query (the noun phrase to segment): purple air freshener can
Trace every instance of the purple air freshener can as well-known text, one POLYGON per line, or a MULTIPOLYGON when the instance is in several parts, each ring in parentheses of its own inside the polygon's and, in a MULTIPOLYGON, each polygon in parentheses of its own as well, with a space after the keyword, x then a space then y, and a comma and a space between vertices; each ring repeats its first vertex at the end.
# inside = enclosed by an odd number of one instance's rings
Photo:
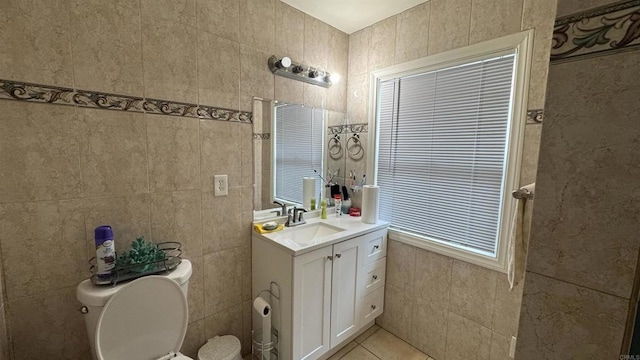
POLYGON ((116 255, 113 231, 111 227, 112 226, 104 225, 96 228, 94 232, 95 234, 96 255, 97 265, 97 271, 98 275, 109 275, 115 267, 116 255))

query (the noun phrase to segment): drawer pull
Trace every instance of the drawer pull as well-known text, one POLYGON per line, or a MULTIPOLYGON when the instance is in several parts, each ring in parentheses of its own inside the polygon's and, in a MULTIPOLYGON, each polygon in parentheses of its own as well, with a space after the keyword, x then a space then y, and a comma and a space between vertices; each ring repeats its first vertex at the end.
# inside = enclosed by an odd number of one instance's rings
POLYGON ((378 276, 376 275, 374 275, 372 276, 373 280, 377 280, 378 278, 378 276))
POLYGON ((381 247, 378 245, 374 245, 373 249, 376 250, 377 250, 381 247))
POLYGON ((372 310, 376 310, 376 305, 372 305, 371 308, 372 310))
POLYGON ((341 254, 339 253, 334 256, 337 258, 341 258, 341 254))
POLYGON ((330 262, 331 261, 333 260, 333 256, 327 256, 327 258, 330 262))

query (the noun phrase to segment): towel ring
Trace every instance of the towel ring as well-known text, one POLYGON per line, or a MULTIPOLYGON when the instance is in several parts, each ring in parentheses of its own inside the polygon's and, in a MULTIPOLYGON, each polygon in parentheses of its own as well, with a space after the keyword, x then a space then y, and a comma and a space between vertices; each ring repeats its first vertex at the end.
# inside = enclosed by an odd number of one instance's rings
POLYGON ((337 133, 329 140, 328 148, 330 157, 334 160, 340 159, 342 157, 342 153, 343 151, 342 146, 340 142, 340 137, 337 133))
POLYGON ((359 138, 359 134, 355 133, 348 139, 347 144, 347 149, 349 156, 353 159, 358 159, 358 160, 362 158, 364 154, 363 147, 359 138))

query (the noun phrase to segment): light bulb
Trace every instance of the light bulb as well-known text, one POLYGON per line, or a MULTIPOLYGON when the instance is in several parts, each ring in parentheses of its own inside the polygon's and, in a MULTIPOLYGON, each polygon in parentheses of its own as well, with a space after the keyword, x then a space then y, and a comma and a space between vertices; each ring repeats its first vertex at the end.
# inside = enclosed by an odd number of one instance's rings
POLYGON ((328 74, 328 75, 325 79, 325 81, 333 83, 336 83, 340 81, 340 75, 336 73, 330 73, 332 74, 328 74))
POLYGON ((284 68, 288 68, 292 63, 290 58, 285 56, 286 57, 281 58, 276 64, 277 67, 281 69, 284 68))

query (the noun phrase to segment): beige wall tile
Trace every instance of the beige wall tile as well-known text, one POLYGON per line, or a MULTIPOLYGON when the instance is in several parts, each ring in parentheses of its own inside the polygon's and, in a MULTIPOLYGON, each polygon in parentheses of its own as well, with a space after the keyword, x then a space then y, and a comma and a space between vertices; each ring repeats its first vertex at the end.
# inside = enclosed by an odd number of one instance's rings
POLYGON ((357 75, 368 73, 368 57, 371 34, 371 27, 368 27, 349 35, 349 50, 348 73, 349 77, 351 78, 357 75))
POLYGON ((228 187, 237 187, 242 185, 242 180, 241 178, 242 170, 240 165, 242 160, 241 135, 241 124, 237 123, 218 121, 200 120, 200 145, 201 161, 200 168, 202 188, 206 190, 213 190, 214 175, 228 175, 228 187))
MULTIPOLYGON (((242 301, 252 301, 252 290, 251 286, 252 276, 252 259, 251 246, 249 243, 241 248, 242 268, 242 301)), ((250 224, 246 224, 245 227, 250 227, 250 224)))
POLYGON ((239 103, 240 59, 239 43, 229 40, 204 32, 198 34, 198 77, 199 99, 200 104, 211 105, 231 109, 238 109, 239 103))
POLYGON ((85 196, 97 196, 146 193, 149 189, 147 167, 146 126, 143 114, 114 111, 87 109, 78 109, 78 116, 81 121, 80 142, 83 190, 85 196))
POLYGON ((430 55, 469 45, 469 36, 471 5, 471 0, 430 0, 430 12, 428 48, 428 54, 430 55))
POLYGON ((0 245, 2 249, 5 285, 7 298, 11 300, 67 286, 74 286, 89 275, 88 267, 85 256, 88 244, 84 241, 84 223, 81 200, 64 200, 58 201, 8 204, 0 206, 0 245), (51 248, 53 242, 60 249, 54 257, 56 264, 52 264, 51 248))
POLYGON ((498 333, 494 332, 493 331, 491 341, 490 360, 508 360, 512 358, 509 356, 511 337, 504 336, 498 333))
POLYGON ((199 31, 206 31, 226 39, 236 42, 240 41, 240 27, 239 14, 240 2, 237 0, 218 0, 214 1, 206 0, 197 0, 196 4, 197 8, 197 27, 199 31))
POLYGON ((329 47, 329 36, 330 26, 323 22, 310 16, 305 14, 304 19, 304 60, 308 65, 316 68, 320 68, 326 71, 328 63, 329 47))
POLYGON ((540 144, 542 124, 527 124, 525 127, 525 132, 522 157, 521 161, 520 184, 522 186, 535 182, 538 162, 540 144))
POLYGON ((305 83, 303 86, 303 105, 316 108, 325 108, 326 100, 326 89, 322 87, 315 85, 305 83))
POLYGON ((250 354, 252 349, 252 319, 253 305, 252 301, 246 301, 242 303, 242 337, 240 338, 242 347, 242 354, 250 354))
POLYGON ((388 241, 386 272, 386 283, 396 286, 404 291, 408 292, 408 296, 412 296, 414 291, 414 285, 416 261, 416 248, 412 246, 393 240, 388 241))
POLYGON ((299 62, 303 61, 304 52, 305 30, 305 14, 283 2, 279 0, 276 1, 275 24, 275 46, 276 56, 289 56, 294 62, 299 62))
POLYGON ((142 21, 143 70, 145 91, 144 96, 152 98, 192 103, 198 103, 196 33, 196 27, 183 24, 176 21, 163 20, 155 17, 150 13, 142 13, 142 21))
POLYGON ((347 81, 349 46, 349 39, 348 35, 334 28, 329 28, 329 52, 327 69, 331 74, 335 74, 339 76, 339 80, 332 85, 327 91, 327 100, 326 107, 327 109, 346 113, 347 109, 347 81))
MULTIPOLYGON (((242 256, 243 253, 241 248, 235 248, 205 255, 204 257, 205 311, 205 316, 210 317, 217 314, 230 312, 225 310, 233 306, 241 304, 242 300, 242 269, 243 271, 242 256)), ((207 333, 208 338, 217 333, 208 330, 207 333)), ((237 323, 241 326, 241 319, 237 323)))
POLYGON ((368 70, 371 71, 390 66, 394 64, 394 53, 396 46, 396 17, 392 16, 371 26, 368 60, 368 70))
POLYGON ((427 356, 416 349, 384 329, 381 329, 365 340, 359 347, 364 348, 373 354, 378 358, 386 359, 409 360, 425 360, 427 356))
POLYGON ((80 154, 77 136, 79 125, 74 108, 41 104, 31 104, 9 101, 1 101, 0 109, 0 147, 0 203, 6 202, 57 199, 77 197, 81 196, 80 166, 79 162, 80 154))
POLYGON ((190 259, 193 268, 193 272, 189 281, 188 296, 189 318, 190 323, 204 319, 205 315, 204 300, 205 293, 204 292, 205 288, 204 277, 204 257, 200 256, 200 257, 190 259))
POLYGON ((9 341, 8 332, 8 327, 5 314, 6 308, 3 303, 0 307, 0 358, 5 359, 11 359, 13 355, 10 350, 12 346, 9 341))
POLYGON ((540 109, 544 108, 547 79, 549 64, 550 51, 552 46, 552 40, 554 21, 557 4, 557 0, 536 1, 532 0, 524 0, 524 6, 522 24, 522 29, 535 29, 533 47, 533 51, 530 77, 528 107, 530 109, 540 109))
POLYGON ((140 5, 138 1, 119 0, 106 3, 98 0, 71 0, 71 23, 74 75, 76 88, 103 92, 141 96, 143 92, 142 57, 140 12, 140 5), (96 41, 96 34, 109 37, 118 41, 96 41))
POLYGON ((637 115, 640 110, 636 91, 629 91, 637 86, 637 69, 640 64, 640 58, 632 52, 551 66, 545 120, 540 149, 540 158, 536 183, 537 192, 527 266, 527 270, 630 299, 640 241, 637 235, 640 231, 637 203, 640 195, 635 189, 640 177, 640 159, 632 154, 640 153, 640 130, 637 126, 637 115))
POLYGON ((491 330, 466 318, 460 316, 450 311, 448 314, 447 326, 446 355, 446 360, 467 360, 471 353, 474 359, 483 360, 489 359, 491 344, 491 330))
POLYGON ((416 249, 415 272, 415 294, 417 298, 424 300, 429 303, 440 307, 447 308, 449 300, 449 296, 451 285, 451 277, 453 262, 452 258, 421 249, 416 249))
POLYGON ((88 258, 95 256, 94 232, 95 228, 102 225, 108 225, 112 226, 114 232, 115 248, 117 252, 129 250, 132 241, 139 237, 144 236, 147 241, 151 240, 149 204, 150 200, 148 194, 131 196, 115 197, 89 198, 84 199, 85 227, 86 231, 87 253, 88 258))
POLYGON ((189 25, 193 25, 196 20, 196 0, 140 0, 140 5, 142 14, 147 14, 156 19, 160 19, 189 25))
POLYGON ((190 259, 197 258, 202 256, 202 231, 201 208, 201 190, 197 189, 195 190, 181 191, 151 194, 150 198, 151 230, 151 239, 155 242, 176 241, 182 243, 182 257, 190 259))
MULTIPOLYGON (((253 166, 253 128, 251 124, 240 124, 241 162, 242 168, 241 185, 245 187, 249 187, 253 188, 254 179, 253 166)), ((253 207, 249 204, 245 203, 243 209, 246 210, 253 210, 253 207)), ((250 196, 247 200, 252 201, 253 194, 251 192, 250 196)))
POLYGON ((490 329, 493 313, 498 272, 458 260, 454 260, 452 269, 451 288, 449 310, 457 314, 480 324, 490 329))
POLYGON ((567 283, 531 272, 527 272, 521 314, 521 320, 515 358, 524 360, 535 359, 564 359, 573 358, 614 359, 619 356, 623 337, 628 307, 628 301, 624 299, 567 283))
POLYGON ((497 282, 495 302, 491 329, 496 332, 508 337, 517 335, 519 316, 521 305, 523 286, 522 280, 513 290, 509 290, 509 283, 506 275, 499 273, 497 282))
POLYGON ((9 0, 0 4, 0 51, 0 78, 37 83, 69 87, 73 87, 73 75, 69 23, 69 0, 35 0, 31 1, 9 0))
POLYGON ((242 306, 239 302, 238 304, 224 309, 215 309, 213 314, 205 319, 205 338, 210 339, 219 335, 233 335, 242 340, 243 320, 242 306))
POLYGON ((206 320, 202 319, 194 322, 191 322, 188 326, 184 341, 181 348, 181 353, 196 360, 199 348, 203 346, 206 342, 205 331, 205 321, 206 320))
POLYGON ((370 82, 369 74, 366 73, 358 75, 349 75, 347 90, 348 90, 347 97, 348 118, 350 123, 368 123, 369 91, 369 80, 370 82))
POLYGON ((15 360, 48 358, 53 359, 66 359, 81 360, 90 358, 90 347, 83 316, 78 310, 81 305, 75 298, 75 286, 73 286, 11 301, 7 304, 7 318, 11 335, 13 352, 15 360))
POLYGON ((445 359, 445 351, 447 320, 447 312, 446 308, 431 302, 418 298, 415 303, 413 309, 413 315, 411 331, 409 333, 409 342, 420 350, 437 359, 445 359))
POLYGON ((573 14, 579 12, 594 8, 601 6, 608 5, 619 1, 613 0, 558 0, 558 4, 557 15, 559 17, 573 14))
POLYGON ((241 45, 240 50, 241 56, 240 61, 241 65, 240 88, 240 110, 252 111, 252 97, 258 97, 265 99, 274 99, 274 76, 268 68, 267 61, 272 54, 243 45, 241 45))
POLYGON ((303 82, 279 76, 275 76, 274 81, 275 86, 274 95, 274 99, 276 99, 283 102, 299 104, 303 104, 304 98, 303 88, 305 84, 303 82))
POLYGON ((381 316, 375 320, 378 325, 402 339, 408 339, 409 333, 412 329, 414 299, 407 295, 404 290, 391 284, 387 283, 385 286, 385 294, 384 311, 381 316))
MULTIPOLYGON (((240 40, 241 44, 269 53, 273 52, 275 48, 275 6, 276 0, 240 0, 240 14, 242 14, 242 20, 240 30, 240 40)), ((267 56, 264 60, 266 64, 267 56)))
POLYGON ((195 189, 200 189, 200 176, 199 119, 183 118, 173 116, 145 115, 147 131, 149 177, 150 192, 195 189))
MULTIPOLYGON (((397 28, 395 32, 395 64, 397 64, 416 59, 421 58, 426 56, 428 52, 429 28, 431 2, 426 2, 401 13, 397 17, 397 28)), ((374 38, 372 31, 372 43, 374 38)), ((372 63, 370 58, 370 64, 372 63)))
POLYGON ((521 26, 523 2, 522 0, 472 0, 471 22, 470 31, 469 43, 473 44, 518 32, 521 26))
POLYGON ((229 195, 215 197, 213 191, 202 191, 203 250, 204 254, 208 254, 242 246, 244 232, 239 230, 243 224, 242 211, 242 188, 234 187, 236 188, 229 188, 229 195))

